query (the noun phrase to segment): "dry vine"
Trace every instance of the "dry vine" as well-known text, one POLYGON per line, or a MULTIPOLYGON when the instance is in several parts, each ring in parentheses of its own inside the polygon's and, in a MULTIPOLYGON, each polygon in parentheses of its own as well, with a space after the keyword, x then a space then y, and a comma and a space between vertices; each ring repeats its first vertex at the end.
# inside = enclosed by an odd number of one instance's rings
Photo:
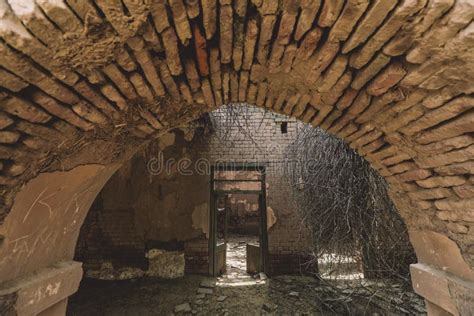
POLYGON ((387 193, 387 185, 383 178, 376 173, 363 158, 354 151, 343 141, 319 129, 308 126, 301 130, 293 144, 288 147, 287 152, 288 160, 293 162, 288 176, 293 186, 300 211, 313 236, 315 260, 327 254, 335 254, 333 262, 342 264, 349 258, 354 258, 362 266, 365 278, 390 278, 409 283, 409 275, 408 266, 415 261, 414 253, 409 241, 406 227, 387 193))
POLYGON ((261 126, 270 114, 270 112, 265 112, 265 114, 257 125, 253 125, 250 121, 253 114, 252 107, 245 104, 236 103, 222 106, 218 111, 212 112, 209 115, 209 119, 214 129, 219 140, 223 143, 233 145, 236 137, 248 139, 252 141, 257 148, 261 150, 259 143, 254 140, 253 135, 261 126), (240 133, 232 133, 232 127, 236 127, 240 133))
MULTIPOLYGON (((386 181, 370 167, 367 161, 350 148, 344 141, 325 132, 321 129, 298 123, 296 139, 286 149, 285 164, 290 167, 284 169, 295 193, 295 197, 305 225, 309 227, 314 241, 313 262, 309 262, 307 266, 316 266, 317 260, 332 255, 325 275, 330 277, 342 272, 341 267, 348 264, 348 259, 354 259, 366 278, 394 279, 410 285, 409 264, 415 262, 414 251, 409 241, 406 227, 388 194, 386 181)), ((251 139, 258 148, 260 144, 253 139, 254 134, 271 112, 266 112, 257 127, 251 119, 253 114, 252 107, 245 104, 229 104, 210 114, 209 119, 220 141, 232 146, 235 137, 251 139), (235 134, 235 127, 240 132, 235 134)))
MULTIPOLYGON (((321 281, 322 288, 327 290, 316 295, 324 306, 335 312, 350 313, 352 299, 363 299, 367 301, 367 309, 370 305, 391 306, 403 313, 423 313, 423 307, 416 304, 415 294, 410 292, 409 264, 414 263, 416 258, 408 237, 407 228, 389 197, 385 180, 370 167, 367 161, 350 148, 344 141, 327 133, 320 129, 298 123, 296 140, 285 149, 286 177, 294 189, 295 199, 303 218, 304 227, 309 227, 314 242, 313 259, 306 265, 310 267, 321 266, 321 259, 331 255, 329 262, 315 274, 321 281), (347 268, 348 259, 355 259, 355 263, 366 279, 383 279, 382 282, 357 279, 333 282, 343 274, 354 275, 354 266, 347 268), (334 299, 333 295, 325 296, 329 293, 338 293, 338 299, 334 299)), ((263 122, 256 128, 250 118, 253 113, 247 104, 231 104, 219 109, 220 113, 210 113, 209 120, 220 141, 231 146, 239 138, 250 139, 259 149, 259 144, 252 138, 263 122), (235 134, 235 127, 240 132, 235 134)), ((272 113, 266 112, 264 118, 272 113)))

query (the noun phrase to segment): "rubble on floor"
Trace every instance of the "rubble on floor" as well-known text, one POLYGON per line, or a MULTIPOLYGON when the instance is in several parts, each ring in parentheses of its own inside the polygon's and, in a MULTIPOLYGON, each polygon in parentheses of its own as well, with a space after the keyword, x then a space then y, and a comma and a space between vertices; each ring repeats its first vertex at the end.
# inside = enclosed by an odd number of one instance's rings
POLYGON ((325 282, 306 276, 281 276, 261 280, 259 276, 250 276, 240 275, 215 278, 196 276, 188 276, 172 280, 145 278, 135 280, 115 281, 84 280, 78 293, 71 298, 68 308, 68 315, 161 315, 180 314, 212 315, 299 314, 324 315, 357 314, 426 314, 422 298, 398 284, 392 284, 387 281, 382 282, 362 281, 337 281, 325 282))
POLYGON ((145 272, 141 269, 134 267, 127 267, 115 268, 112 262, 103 262, 98 270, 90 269, 85 270, 85 276, 89 278, 95 279, 106 280, 123 280, 140 278, 144 276, 145 272))
POLYGON ((184 276, 185 263, 184 254, 183 252, 171 251, 167 251, 159 249, 152 249, 147 252, 146 257, 148 258, 149 264, 148 270, 145 272, 147 276, 150 276, 170 279, 184 276))
POLYGON ((101 263, 99 268, 95 269, 88 267, 85 271, 85 276, 92 279, 107 280, 124 280, 140 278, 145 276, 150 277, 154 277, 168 279, 178 278, 184 276, 185 263, 184 252, 180 251, 167 251, 160 249, 150 249, 145 255, 148 261, 148 269, 144 270, 136 267, 122 266, 124 267, 115 267, 113 263, 106 261, 101 263))
POLYGON ((183 312, 190 312, 192 311, 190 306, 189 303, 185 303, 178 305, 174 308, 174 312, 176 313, 183 312))
MULTIPOLYGON (((385 281, 370 281, 358 278, 358 274, 354 274, 352 261, 347 260, 348 265, 343 270, 344 278, 324 279, 319 280, 310 276, 287 276, 269 277, 262 272, 249 275, 246 271, 246 243, 259 241, 257 237, 241 236, 230 236, 227 246, 227 270, 225 275, 216 278, 199 276, 187 276, 173 280, 153 278, 146 278, 124 281, 100 281, 86 280, 82 283, 78 293, 71 298, 67 315, 189 315, 259 315, 292 314, 330 315, 351 314, 361 315, 392 314, 426 314, 423 299, 402 285, 385 281)), ((166 260, 182 260, 177 257, 155 251, 149 254, 150 262, 156 259, 154 269, 161 271, 160 262, 164 264, 166 260)), ((332 268, 327 264, 328 271, 332 268)))

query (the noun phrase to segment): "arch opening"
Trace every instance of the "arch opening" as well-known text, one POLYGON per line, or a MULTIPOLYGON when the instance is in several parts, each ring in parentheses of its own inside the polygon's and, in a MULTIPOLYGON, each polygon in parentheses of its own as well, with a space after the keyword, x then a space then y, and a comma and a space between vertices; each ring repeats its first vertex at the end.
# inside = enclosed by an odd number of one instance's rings
MULTIPOLYGON (((197 131, 191 127, 173 131, 169 135, 158 140, 119 170, 111 179, 99 195, 97 209, 92 208, 84 225, 76 252, 76 260, 83 261, 86 277, 107 280, 150 277, 174 278, 182 275, 209 274, 209 257, 208 253, 209 233, 209 168, 197 168, 196 161, 203 162, 208 166, 249 163, 265 164, 267 184, 267 213, 269 261, 267 276, 313 274, 319 271, 311 254, 315 249, 304 223, 296 210, 299 206, 290 180, 285 178, 293 171, 294 156, 287 156, 293 151, 298 134, 309 128, 294 119, 246 105, 237 105, 214 111, 199 121, 197 131), (288 134, 281 134, 280 125, 282 121, 288 122, 288 134), (180 161, 191 161, 180 169, 180 161), (148 261, 145 265, 137 262, 141 260, 148 261), (159 254, 151 258, 145 254, 159 254), (87 254, 87 247, 92 248, 91 252, 87 254)), ((358 279, 365 272, 368 278, 370 272, 362 269, 361 258, 345 257, 340 260, 332 259, 327 252, 326 261, 319 257, 323 280, 348 277, 358 279)), ((77 298, 72 299, 71 309, 77 311, 82 307, 77 301, 94 300, 96 282, 86 281, 77 298)), ((226 288, 230 283, 242 286, 259 285, 252 277, 247 280, 229 276, 234 267, 228 266, 228 273, 217 286, 226 288)), ((169 311, 181 303, 174 298, 162 306, 169 311)), ((238 205, 252 206, 241 201, 235 196, 238 205)), ((99 312, 89 304, 83 307, 99 312)), ((198 284, 193 284, 192 292, 199 288, 198 284)), ((183 281, 178 279, 175 286, 179 287, 183 281)), ((361 250, 349 253, 355 257, 361 250)), ((249 275, 244 271, 240 271, 242 277, 249 275)), ((405 274, 410 262, 405 262, 405 274)), ((193 310, 197 306, 190 300, 193 310)), ((392 242, 389 248, 397 248, 392 242)), ((407 234, 403 229, 399 234, 407 234)), ((244 216, 236 219, 245 220, 244 216)), ((299 283, 297 276, 294 282, 299 283)))

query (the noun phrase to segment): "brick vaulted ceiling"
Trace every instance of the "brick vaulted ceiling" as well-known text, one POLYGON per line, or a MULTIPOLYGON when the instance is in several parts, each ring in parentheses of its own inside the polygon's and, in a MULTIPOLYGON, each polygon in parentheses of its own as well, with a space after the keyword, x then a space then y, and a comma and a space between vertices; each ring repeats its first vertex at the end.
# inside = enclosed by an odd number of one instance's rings
POLYGON ((71 165, 112 162, 139 145, 222 105, 231 102, 245 102, 283 113, 324 129, 344 139, 390 183, 391 194, 410 228, 430 229, 447 235, 457 242, 466 260, 474 265, 473 233, 474 211, 474 141, 473 81, 474 75, 474 4, 472 0, 332 0, 328 1, 312 0, 154 0, 0 0, 0 188, 2 192, 2 218, 8 214, 16 192, 30 179, 42 172, 65 168, 63 162, 74 161, 71 165), (84 152, 88 143, 96 143, 98 149, 84 152), (98 155, 99 150, 107 150, 108 157, 98 155))

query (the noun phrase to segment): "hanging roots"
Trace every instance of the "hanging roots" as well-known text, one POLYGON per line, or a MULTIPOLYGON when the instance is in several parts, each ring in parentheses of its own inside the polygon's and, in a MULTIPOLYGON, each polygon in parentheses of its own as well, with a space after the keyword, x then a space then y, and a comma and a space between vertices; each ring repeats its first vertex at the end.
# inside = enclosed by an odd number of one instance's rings
MULTIPOLYGON (((414 251, 409 241, 406 227, 388 194, 386 181, 370 167, 367 161, 350 148, 344 141, 312 126, 297 123, 296 139, 286 148, 284 173, 294 190, 295 198, 305 226, 309 228, 314 242, 313 262, 309 262, 307 266, 314 266, 318 259, 329 259, 330 270, 338 271, 338 266, 344 266, 348 259, 354 260, 366 278, 376 278, 393 279, 409 284, 409 264, 415 262, 414 251)), ((266 118, 275 114, 266 111, 260 124, 254 124, 252 107, 245 104, 229 104, 210 114, 208 118, 208 127, 213 128, 221 142, 231 146, 242 138, 252 140, 258 148, 259 143, 252 138, 266 118), (240 133, 235 133, 236 128, 240 133)))
POLYGON ((317 128, 305 126, 300 132, 294 142, 287 150, 287 157, 290 164, 288 178, 295 189, 296 201, 305 223, 310 229, 314 242, 314 260, 330 254, 336 264, 344 262, 348 258, 355 258, 362 268, 365 278, 390 278, 409 283, 409 264, 415 262, 415 255, 408 238, 407 230, 399 214, 387 193, 387 185, 384 179, 373 170, 365 160, 354 151, 343 141, 317 128))

